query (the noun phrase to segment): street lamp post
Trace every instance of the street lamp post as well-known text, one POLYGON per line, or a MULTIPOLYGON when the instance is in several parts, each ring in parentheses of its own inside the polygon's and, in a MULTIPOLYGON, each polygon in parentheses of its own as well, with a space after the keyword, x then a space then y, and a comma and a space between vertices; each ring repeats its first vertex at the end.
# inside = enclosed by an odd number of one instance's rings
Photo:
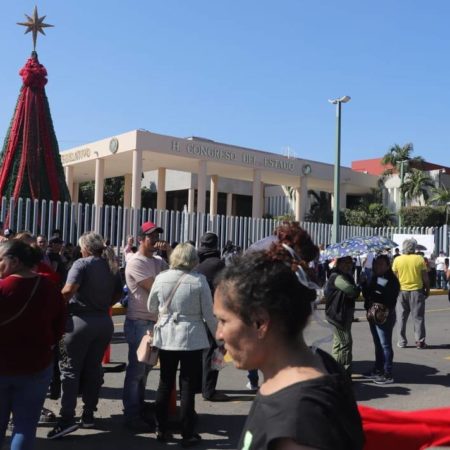
POLYGON ((400 210, 398 218, 398 224, 399 228, 402 227, 402 217, 401 210, 404 206, 404 198, 403 187, 405 172, 404 167, 408 165, 409 161, 407 160, 402 160, 397 163, 399 165, 400 171, 400 210))
POLYGON ((340 163, 341 141, 341 103, 347 103, 351 99, 348 95, 337 99, 329 100, 330 103, 336 105, 336 157, 334 169, 334 189, 333 214, 332 237, 332 243, 336 243, 340 241, 340 163))

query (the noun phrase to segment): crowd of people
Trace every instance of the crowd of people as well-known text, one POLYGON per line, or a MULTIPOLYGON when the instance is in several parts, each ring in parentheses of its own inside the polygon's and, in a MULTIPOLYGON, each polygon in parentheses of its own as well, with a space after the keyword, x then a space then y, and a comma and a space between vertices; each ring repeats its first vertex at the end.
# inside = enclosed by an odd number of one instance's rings
POLYGON ((102 359, 114 330, 109 308, 124 296, 123 283, 128 289, 124 335, 129 351, 122 395, 124 428, 132 432, 154 432, 157 441, 166 442, 174 439, 168 420, 170 400, 179 369, 181 446, 189 448, 202 440, 196 429, 195 394, 200 392, 206 401, 226 401, 230 398, 216 390, 219 373, 213 359, 228 352, 237 368, 248 371, 248 388, 257 393, 239 442, 239 449, 361 449, 364 441, 361 421, 351 387, 352 355, 352 327, 356 299, 363 293, 375 350, 374 368, 364 375, 379 384, 393 383, 393 360, 392 337, 394 325, 398 325, 398 347, 407 346, 406 324, 409 314, 413 316, 416 348, 425 349, 424 301, 430 288, 427 266, 422 256, 416 254, 415 240, 404 241, 403 253, 392 260, 386 255, 377 255, 370 266, 362 266, 356 283, 352 257, 338 258, 328 277, 325 288, 326 316, 334 331, 332 357, 322 350, 309 348, 302 335, 314 307, 320 275, 314 269, 320 250, 296 222, 283 222, 265 248, 244 252, 228 241, 225 254, 220 252, 218 235, 209 231, 203 235, 198 248, 191 242, 169 244, 159 239, 163 229, 150 221, 140 226, 136 244, 131 236, 124 250, 124 274, 114 251, 98 233, 88 232, 80 237, 77 247, 64 247, 57 229, 49 240, 43 235, 35 237, 26 232, 1 237, 0 248, 0 447, 9 423, 12 427, 11 449, 28 450, 33 447, 38 421, 55 421, 47 436, 50 440, 60 438, 80 428, 93 428, 103 379, 102 359), (154 408, 146 400, 147 377, 152 367, 138 359, 137 352, 142 339, 149 333, 159 351, 160 376, 154 408), (44 407, 46 395, 61 401, 58 417, 44 407), (81 417, 77 419, 75 415, 78 396, 83 404, 81 417), (258 370, 264 379, 260 385, 258 370))

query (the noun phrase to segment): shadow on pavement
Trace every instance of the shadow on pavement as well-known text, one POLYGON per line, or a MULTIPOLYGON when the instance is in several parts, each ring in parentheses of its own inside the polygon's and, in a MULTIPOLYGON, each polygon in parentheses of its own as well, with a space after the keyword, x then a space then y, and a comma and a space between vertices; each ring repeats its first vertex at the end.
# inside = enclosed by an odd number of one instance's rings
MULTIPOLYGON (((121 416, 116 415, 106 419, 97 419, 95 429, 79 430, 58 440, 48 440, 44 438, 37 438, 35 450, 47 450, 51 449, 78 450, 82 448, 88 450, 141 450, 145 448, 159 449, 178 448, 181 438, 180 434, 175 434, 173 439, 167 443, 161 443, 156 440, 154 433, 136 434, 130 433, 122 427, 121 416)), ((219 449, 228 448, 236 448, 237 443, 246 418, 244 415, 225 415, 201 414, 195 431, 203 435, 204 440, 194 447, 199 450, 219 449)))
POLYGON ((404 395, 410 395, 411 389, 407 386, 401 386, 410 384, 429 385, 438 385, 446 387, 450 387, 450 377, 446 374, 435 375, 439 373, 436 368, 424 365, 404 362, 394 362, 393 373, 395 383, 387 385, 377 385, 370 380, 360 377, 359 374, 370 371, 373 367, 373 361, 357 361, 353 363, 354 385, 355 396, 358 401, 363 400, 369 400, 375 398, 382 398, 387 397, 391 394, 404 395))

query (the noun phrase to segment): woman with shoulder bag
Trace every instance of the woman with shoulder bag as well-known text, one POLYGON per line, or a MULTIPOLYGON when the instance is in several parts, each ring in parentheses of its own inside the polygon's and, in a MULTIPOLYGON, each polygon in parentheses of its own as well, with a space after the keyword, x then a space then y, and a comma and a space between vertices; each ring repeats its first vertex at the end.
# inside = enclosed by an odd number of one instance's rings
POLYGON ((374 275, 369 283, 363 284, 363 295, 365 299, 365 308, 367 312, 368 321, 373 338, 375 349, 375 367, 368 373, 364 374, 365 377, 371 379, 377 384, 389 384, 394 382, 392 375, 393 359, 392 334, 396 319, 395 306, 400 289, 400 285, 398 280, 391 268, 389 257, 386 255, 379 255, 375 260, 373 266, 374 275))
POLYGON ((203 349, 210 347, 204 323, 215 336, 217 323, 212 310, 213 306, 210 288, 204 275, 191 271, 198 263, 198 256, 194 247, 188 243, 178 244, 170 256, 170 270, 161 273, 156 277, 148 299, 148 308, 151 313, 159 313, 159 318, 153 330, 153 345, 159 349, 160 371, 160 379, 156 399, 157 439, 164 442, 171 437, 167 429, 169 401, 171 392, 175 383, 177 368, 180 363, 180 372, 182 447, 189 447, 201 441, 200 435, 194 432, 195 412, 195 393, 201 366, 203 349))
POLYGON ((19 240, 11 240, 0 243, 0 329, 0 448, 1 448, 11 413, 13 426, 11 445, 11 450, 31 450, 34 446, 36 429, 53 372, 53 349, 63 334, 66 320, 66 305, 59 290, 50 280, 35 273, 32 269, 39 261, 41 257, 40 251, 19 240))

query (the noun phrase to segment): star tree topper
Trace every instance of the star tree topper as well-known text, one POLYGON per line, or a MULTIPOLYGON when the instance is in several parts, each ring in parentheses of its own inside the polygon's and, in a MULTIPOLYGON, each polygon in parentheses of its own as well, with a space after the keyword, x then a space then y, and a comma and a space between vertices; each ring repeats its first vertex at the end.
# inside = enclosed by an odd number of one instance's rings
POLYGON ((47 24, 43 22, 46 16, 39 17, 38 14, 37 6, 35 6, 33 16, 31 17, 26 14, 25 15, 28 20, 27 22, 16 23, 19 25, 27 27, 25 34, 32 32, 33 38, 33 50, 36 51, 36 44, 38 32, 45 35, 44 28, 53 27, 54 25, 47 24))

